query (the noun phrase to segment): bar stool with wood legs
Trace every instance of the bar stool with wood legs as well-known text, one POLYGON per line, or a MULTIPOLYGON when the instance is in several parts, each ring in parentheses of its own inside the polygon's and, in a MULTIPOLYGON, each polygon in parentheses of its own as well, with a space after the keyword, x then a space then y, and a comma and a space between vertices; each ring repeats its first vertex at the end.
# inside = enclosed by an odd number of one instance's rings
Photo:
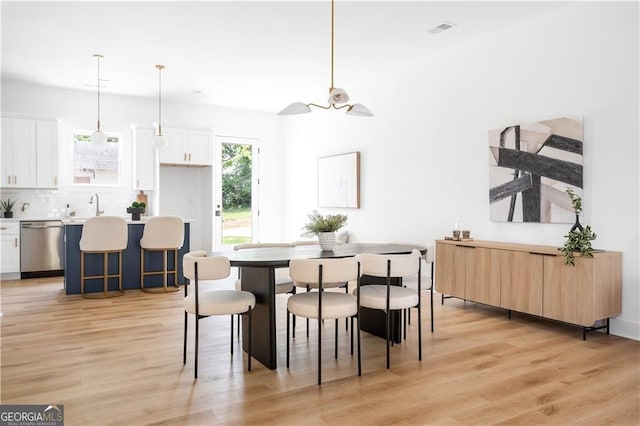
POLYGON ((117 297, 124 294, 122 286, 122 252, 126 249, 128 238, 128 227, 124 218, 113 216, 97 216, 87 219, 83 226, 81 238, 79 243, 80 253, 81 293, 82 297, 91 299, 117 297), (85 258, 86 254, 103 254, 103 275, 86 275, 85 270, 86 266, 85 258), (102 279, 103 283, 103 292, 89 293, 85 293, 85 281, 102 279), (117 252, 118 262, 118 269, 116 274, 109 274, 109 254, 117 252), (118 284, 118 289, 110 291, 108 287, 110 278, 117 278, 118 284))
POLYGON ((178 291, 180 287, 178 285, 178 250, 182 247, 184 240, 184 223, 182 218, 177 216, 156 216, 148 219, 144 226, 143 235, 140 241, 141 253, 141 263, 140 261, 141 274, 140 278, 142 291, 156 293, 162 293, 178 291), (161 271, 147 271, 145 268, 145 252, 162 252, 163 256, 163 266, 161 271), (162 275, 162 287, 151 287, 145 286, 145 277, 151 275, 162 275), (169 269, 169 251, 173 252, 173 269, 169 269), (173 284, 169 287, 168 282, 169 275, 173 275, 173 284))

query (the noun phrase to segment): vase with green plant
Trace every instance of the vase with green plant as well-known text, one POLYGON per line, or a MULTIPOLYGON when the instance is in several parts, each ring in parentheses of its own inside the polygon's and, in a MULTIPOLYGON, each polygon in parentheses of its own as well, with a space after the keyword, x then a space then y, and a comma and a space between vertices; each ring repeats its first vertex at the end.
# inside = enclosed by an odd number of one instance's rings
POLYGON ((12 210, 17 200, 12 200, 9 198, 6 200, 0 200, 0 206, 3 211, 3 217, 6 218, 12 218, 13 216, 13 212, 12 210))
POLYGON ((330 215, 325 216, 314 210, 311 214, 308 215, 308 221, 303 228, 304 232, 301 236, 317 236, 322 250, 327 251, 333 250, 336 242, 336 235, 335 233, 345 225, 347 221, 347 216, 342 214, 330 215))
POLYGON ((593 257, 594 248, 592 248, 591 241, 595 240, 597 236, 588 225, 583 227, 579 222, 579 215, 582 210, 582 198, 569 188, 567 188, 566 192, 572 203, 576 217, 576 222, 567 235, 565 235, 566 240, 563 246, 560 250, 563 252, 565 264, 574 266, 575 253, 578 253, 582 256, 593 257))
POLYGON ((141 218, 141 214, 145 213, 146 205, 144 202, 138 202, 136 201, 131 204, 131 206, 127 208, 127 213, 130 213, 132 216, 132 220, 135 221, 139 221, 141 218))

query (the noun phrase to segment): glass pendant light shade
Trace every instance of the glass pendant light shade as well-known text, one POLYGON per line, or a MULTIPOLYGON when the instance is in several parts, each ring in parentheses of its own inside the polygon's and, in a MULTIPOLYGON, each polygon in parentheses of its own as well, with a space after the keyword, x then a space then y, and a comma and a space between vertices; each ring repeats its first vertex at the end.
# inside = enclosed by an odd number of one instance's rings
POLYGON ((354 104, 349 108, 347 109, 346 114, 356 116, 371 117, 374 115, 373 114, 368 108, 361 104, 354 104))
POLYGON ((91 142, 91 143, 98 144, 105 144, 107 141, 107 136, 102 131, 98 130, 97 130, 92 133, 90 138, 91 142))
POLYGON ((301 102, 294 102, 288 106, 278 113, 278 115, 291 115, 302 114, 311 112, 311 109, 305 103, 301 102))
POLYGON ((168 145, 168 140, 166 136, 164 135, 158 134, 160 135, 155 135, 153 139, 153 143, 156 149, 161 150, 167 147, 168 145))
POLYGON ((345 103, 349 101, 349 96, 345 90, 340 88, 335 88, 331 90, 330 95, 328 102, 330 105, 339 104, 345 103))

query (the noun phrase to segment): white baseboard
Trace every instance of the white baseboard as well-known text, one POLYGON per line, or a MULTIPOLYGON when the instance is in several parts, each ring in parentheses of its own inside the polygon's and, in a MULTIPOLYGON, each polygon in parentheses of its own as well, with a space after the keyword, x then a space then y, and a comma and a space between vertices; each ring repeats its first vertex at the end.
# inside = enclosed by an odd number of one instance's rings
POLYGON ((640 323, 636 322, 629 321, 621 319, 614 318, 610 320, 610 334, 639 341, 640 341, 640 323))

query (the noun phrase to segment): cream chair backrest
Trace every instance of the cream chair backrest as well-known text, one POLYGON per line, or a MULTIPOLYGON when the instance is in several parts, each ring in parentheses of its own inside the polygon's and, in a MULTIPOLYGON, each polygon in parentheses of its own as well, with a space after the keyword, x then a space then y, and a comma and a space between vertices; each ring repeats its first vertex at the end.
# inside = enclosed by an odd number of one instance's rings
POLYGON ((82 233, 79 245, 81 251, 89 252, 94 251, 98 252, 123 250, 127 248, 128 232, 128 227, 124 218, 116 216, 98 216, 87 219, 83 226, 82 233))
POLYGON ((348 282, 359 279, 359 269, 360 256, 355 257, 341 258, 313 259, 292 259, 289 264, 289 271, 291 277, 294 281, 312 284, 319 284, 319 266, 322 265, 322 283, 348 282))
POLYGON ((380 254, 362 254, 362 274, 379 277, 386 277, 388 270, 388 261, 391 261, 390 277, 402 277, 414 275, 418 273, 422 256, 418 250, 414 249, 410 254, 394 254, 390 255, 380 254))
POLYGON ((182 218, 177 216, 155 216, 148 219, 145 223, 142 237, 140 241, 141 248, 150 249, 154 249, 158 250, 165 249, 182 248, 184 241, 184 222, 182 218))
POLYGON ((426 254, 424 256, 425 262, 429 263, 433 263, 435 260, 435 247, 432 245, 428 245, 427 248, 426 254))
POLYGON ((198 280, 214 280, 227 278, 230 274, 230 262, 228 258, 223 256, 214 256, 208 257, 206 251, 196 251, 187 253, 183 257, 183 275, 190 280, 195 280, 195 264, 198 263, 198 280))

